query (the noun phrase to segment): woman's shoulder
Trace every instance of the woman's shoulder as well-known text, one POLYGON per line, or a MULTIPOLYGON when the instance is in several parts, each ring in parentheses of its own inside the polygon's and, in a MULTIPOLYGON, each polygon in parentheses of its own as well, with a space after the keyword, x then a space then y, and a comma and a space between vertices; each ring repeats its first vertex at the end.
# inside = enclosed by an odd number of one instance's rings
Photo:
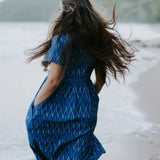
POLYGON ((66 34, 58 34, 53 37, 52 40, 53 41, 57 40, 62 41, 68 40, 69 36, 69 33, 64 33, 66 34))

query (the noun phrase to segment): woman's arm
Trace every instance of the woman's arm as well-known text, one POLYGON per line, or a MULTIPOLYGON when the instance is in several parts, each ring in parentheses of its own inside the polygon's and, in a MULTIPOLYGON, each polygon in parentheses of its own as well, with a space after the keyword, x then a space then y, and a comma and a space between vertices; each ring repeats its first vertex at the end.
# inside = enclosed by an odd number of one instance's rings
POLYGON ((98 94, 100 92, 102 88, 105 83, 105 79, 104 78, 106 74, 105 69, 106 68, 103 68, 97 65, 95 68, 95 70, 96 82, 94 82, 94 86, 98 94))
POLYGON ((53 62, 51 62, 50 66, 49 75, 46 81, 41 88, 35 99, 34 104, 35 107, 42 103, 44 101, 51 96, 51 95, 57 87, 59 85, 60 81, 60 79, 62 71, 62 66, 53 62))

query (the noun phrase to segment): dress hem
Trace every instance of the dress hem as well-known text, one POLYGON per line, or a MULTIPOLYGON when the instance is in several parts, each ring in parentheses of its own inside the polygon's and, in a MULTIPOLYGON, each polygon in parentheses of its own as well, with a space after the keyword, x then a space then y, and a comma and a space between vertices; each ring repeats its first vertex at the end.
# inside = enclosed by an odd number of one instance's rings
POLYGON ((106 151, 102 151, 98 153, 93 159, 88 159, 91 160, 98 160, 104 153, 108 153, 106 151))

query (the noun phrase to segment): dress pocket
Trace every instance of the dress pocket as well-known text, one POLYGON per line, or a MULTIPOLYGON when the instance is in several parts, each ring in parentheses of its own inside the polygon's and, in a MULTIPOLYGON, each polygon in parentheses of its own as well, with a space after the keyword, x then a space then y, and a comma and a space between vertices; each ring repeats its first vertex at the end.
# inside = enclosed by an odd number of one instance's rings
POLYGON ((34 104, 36 97, 34 98, 33 103, 33 108, 38 108, 45 103, 47 103, 52 97, 52 93, 49 97, 37 106, 34 105, 34 104))
POLYGON ((37 106, 34 105, 35 99, 33 101, 33 108, 37 108, 45 102, 46 100, 41 103, 37 106))
POLYGON ((36 118, 40 113, 40 111, 44 110, 41 108, 45 108, 43 106, 45 105, 52 96, 51 96, 37 106, 34 105, 35 99, 36 98, 33 99, 32 106, 32 118, 35 119, 36 119, 36 118))
POLYGON ((34 97, 32 104, 32 117, 34 117, 36 113, 37 116, 37 113, 40 107, 44 102, 40 103, 39 105, 35 107, 34 102, 35 102, 35 98, 34 97))

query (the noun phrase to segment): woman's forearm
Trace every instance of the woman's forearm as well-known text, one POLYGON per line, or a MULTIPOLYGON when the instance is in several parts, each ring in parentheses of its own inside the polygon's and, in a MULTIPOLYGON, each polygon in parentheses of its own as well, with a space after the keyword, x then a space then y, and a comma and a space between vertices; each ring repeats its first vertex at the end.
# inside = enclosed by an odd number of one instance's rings
POLYGON ((94 85, 95 88, 97 92, 97 94, 100 92, 104 84, 103 82, 101 85, 97 85, 99 84, 95 82, 94 85))
POLYGON ((41 88, 35 99, 34 104, 35 108, 37 106, 50 97, 51 95, 57 87, 57 82, 51 82, 47 80, 46 81, 41 88))

